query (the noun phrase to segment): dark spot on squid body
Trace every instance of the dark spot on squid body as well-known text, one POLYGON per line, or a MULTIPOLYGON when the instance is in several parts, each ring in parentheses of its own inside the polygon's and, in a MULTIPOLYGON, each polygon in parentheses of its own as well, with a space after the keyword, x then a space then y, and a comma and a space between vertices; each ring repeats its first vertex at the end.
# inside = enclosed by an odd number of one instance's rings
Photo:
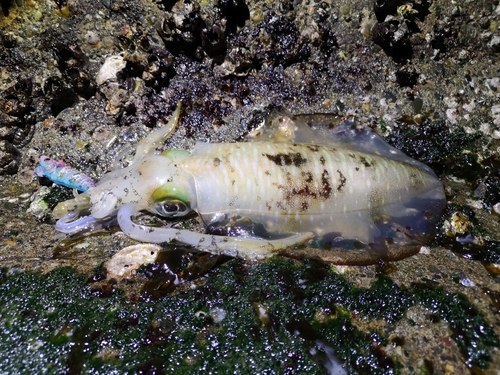
POLYGON ((311 183, 313 180, 313 176, 311 172, 302 172, 301 174, 304 179, 304 182, 307 183, 311 183))
POLYGON ((301 153, 298 152, 294 153, 279 153, 274 155, 270 154, 262 154, 274 163, 279 166, 288 166, 292 165, 298 167, 307 162, 307 159, 304 158, 301 153))
POLYGON ((277 201, 276 203, 276 207, 281 210, 284 211, 285 211, 286 208, 284 203, 280 201, 277 201))
POLYGON ((338 174, 339 174, 340 182, 338 186, 337 185, 337 189, 340 193, 345 186, 347 181, 347 180, 345 176, 344 176, 340 170, 337 170, 338 174))
POLYGON ((319 195, 325 199, 327 199, 331 196, 332 188, 330 182, 330 177, 328 171, 325 169, 322 174, 321 179, 322 186, 322 190, 319 195))
POLYGON ((418 190, 422 188, 424 184, 422 180, 419 178, 415 172, 410 172, 410 175, 409 173, 411 187, 415 190, 418 190))
POLYGON ((360 156, 359 159, 362 164, 367 168, 371 167, 373 165, 369 163, 364 156, 360 156))
POLYGON ((312 189, 309 185, 306 185, 299 188, 294 188, 292 189, 290 194, 287 194, 286 198, 287 202, 292 200, 296 197, 310 197, 314 199, 317 199, 317 192, 313 190, 312 189))

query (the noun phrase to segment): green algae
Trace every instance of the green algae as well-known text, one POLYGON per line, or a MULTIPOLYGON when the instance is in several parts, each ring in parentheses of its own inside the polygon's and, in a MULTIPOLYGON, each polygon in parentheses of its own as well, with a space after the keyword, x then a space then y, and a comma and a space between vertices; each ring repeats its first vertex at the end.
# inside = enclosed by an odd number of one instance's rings
POLYGON ((476 366, 480 368, 486 368, 491 358, 489 353, 489 349, 500 346, 500 339, 495 333, 492 327, 487 324, 479 312, 470 303, 465 296, 458 294, 452 294, 447 292, 441 287, 434 288, 430 286, 422 284, 416 284, 412 288, 418 301, 427 308, 430 314, 434 314, 436 320, 442 319, 448 323, 452 332, 452 336, 460 350, 465 360, 468 367, 476 366))
POLYGON ((55 185, 50 187, 49 194, 43 198, 45 199, 43 200, 47 203, 49 210, 53 210, 57 204, 63 201, 74 198, 74 197, 71 192, 71 190, 60 186, 55 186, 55 185))
POLYGON ((363 332, 356 325, 357 319, 382 319, 391 324, 403 319, 408 308, 420 303, 437 319, 447 321, 468 366, 486 368, 490 360, 489 350, 500 345, 492 329, 464 296, 449 293, 442 289, 422 284, 403 289, 384 276, 378 278, 369 289, 356 287, 325 264, 309 261, 300 264, 283 258, 276 258, 265 262, 249 264, 236 258, 207 273, 205 284, 195 288, 179 289, 174 294, 153 298, 148 294, 132 303, 118 288, 107 294, 93 288, 93 280, 85 278, 69 268, 58 268, 45 275, 2 270, 0 274, 0 352, 5 353, 0 360, 0 368, 7 373, 35 373, 42 369, 47 373, 173 373, 180 374, 203 373, 243 373, 280 374, 293 373, 322 374, 326 363, 333 358, 344 365, 348 373, 390 374, 399 372, 401 366, 386 354, 384 348, 388 343, 387 333, 373 331, 363 332), (214 314, 216 308, 226 315, 221 319, 214 314))
POLYGON ((425 121, 422 125, 415 127, 402 125, 392 134, 384 138, 390 144, 403 152, 407 155, 424 163, 430 167, 439 175, 446 173, 472 182, 484 172, 477 160, 477 152, 480 148, 481 138, 481 132, 469 133, 462 127, 457 127, 452 130, 442 122, 435 122, 425 121))

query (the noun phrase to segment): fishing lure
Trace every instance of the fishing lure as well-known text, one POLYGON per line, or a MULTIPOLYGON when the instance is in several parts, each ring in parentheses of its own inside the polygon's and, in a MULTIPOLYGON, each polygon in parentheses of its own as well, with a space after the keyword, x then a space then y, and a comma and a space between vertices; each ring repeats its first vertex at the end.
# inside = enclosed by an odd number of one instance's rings
POLYGON ((289 116, 276 116, 246 142, 234 143, 197 143, 192 151, 172 150, 161 153, 155 152, 175 129, 180 111, 179 106, 167 125, 153 132, 138 144, 133 162, 129 166, 107 173, 96 186, 72 200, 60 203, 54 211, 54 217, 61 217, 56 226, 59 231, 69 233, 92 229, 116 217, 123 233, 138 241, 160 243, 178 241, 200 250, 254 259, 279 254, 300 258, 313 257, 340 264, 366 264, 384 260, 396 260, 413 254, 431 237, 445 204, 443 186, 431 169, 389 145, 371 129, 359 129, 351 122, 344 122, 332 130, 312 122, 312 127, 289 116), (198 214, 209 233, 201 233, 169 227, 154 227, 135 223, 132 217, 140 211, 146 211, 170 219, 182 218, 192 213, 198 214))
POLYGON ((43 155, 40 158, 40 165, 35 168, 35 174, 40 177, 47 177, 56 184, 75 189, 79 191, 84 192, 96 186, 96 183, 89 177, 83 173, 67 165, 62 161, 55 160, 43 155))

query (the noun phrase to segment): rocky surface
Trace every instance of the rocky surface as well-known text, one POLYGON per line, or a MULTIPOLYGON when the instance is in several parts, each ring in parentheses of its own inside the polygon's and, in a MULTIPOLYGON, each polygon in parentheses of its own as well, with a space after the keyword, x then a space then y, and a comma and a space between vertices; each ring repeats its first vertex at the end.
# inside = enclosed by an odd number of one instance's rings
MULTIPOLYGON (((63 160, 97 180, 107 171, 118 152, 166 121, 180 99, 183 107, 180 127, 164 147, 191 149, 196 141, 224 142, 242 139, 275 109, 297 113, 336 113, 372 126, 392 144, 432 167, 443 181, 449 202, 434 243, 415 256, 393 264, 335 269, 351 287, 375 289, 386 276, 400 290, 414 298, 406 310, 391 321, 390 316, 360 312, 344 301, 336 305, 348 311, 357 330, 373 336, 379 373, 495 373, 500 366, 499 340, 500 206, 500 30, 500 7, 497 1, 457 2, 444 0, 315 2, 222 0, 218 2, 114 0, 82 1, 1 1, 0 36, 0 265, 5 268, 3 283, 18 272, 46 273, 66 265, 87 276, 116 252, 134 243, 115 230, 69 240, 55 231, 50 209, 59 200, 71 197, 71 192, 62 188, 40 189, 50 182, 34 178, 34 170, 41 154, 63 160), (444 313, 451 304, 467 315, 484 317, 484 327, 464 327, 460 312, 444 313), (421 290, 436 290, 434 306, 421 290)), ((283 321, 279 311, 270 311, 278 325, 270 326, 264 315, 270 308, 261 300, 243 301, 263 325, 254 328, 281 338, 283 321)), ((264 268, 268 265, 235 265, 228 260, 220 271, 217 261, 207 268, 213 270, 196 282, 214 282, 229 269, 264 268)), ((336 343, 321 345, 299 327, 296 340, 302 340, 305 353, 325 352, 336 343)), ((311 323, 327 342, 327 319, 318 309, 311 323)), ((366 367, 356 367, 347 356, 339 355, 351 372, 370 373, 366 367)), ((366 301, 382 308, 391 294, 381 293, 366 301)), ((181 360, 199 369, 199 361, 186 355, 181 360)), ((143 281, 118 283, 121 289, 134 288, 143 281)), ((288 368, 274 368, 275 373, 286 373, 288 368)), ((289 278, 289 285, 297 285, 297 279, 289 278)))

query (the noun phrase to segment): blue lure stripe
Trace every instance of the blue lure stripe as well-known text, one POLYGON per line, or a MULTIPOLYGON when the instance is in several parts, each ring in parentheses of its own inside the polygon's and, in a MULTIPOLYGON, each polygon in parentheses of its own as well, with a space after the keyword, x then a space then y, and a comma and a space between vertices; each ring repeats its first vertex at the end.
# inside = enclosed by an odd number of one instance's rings
POLYGON ((35 172, 41 172, 46 177, 58 185, 67 186, 65 187, 76 189, 81 192, 84 192, 96 186, 96 183, 89 177, 83 173, 67 165, 62 161, 53 160, 46 156, 42 155, 40 158, 40 165, 35 172))

